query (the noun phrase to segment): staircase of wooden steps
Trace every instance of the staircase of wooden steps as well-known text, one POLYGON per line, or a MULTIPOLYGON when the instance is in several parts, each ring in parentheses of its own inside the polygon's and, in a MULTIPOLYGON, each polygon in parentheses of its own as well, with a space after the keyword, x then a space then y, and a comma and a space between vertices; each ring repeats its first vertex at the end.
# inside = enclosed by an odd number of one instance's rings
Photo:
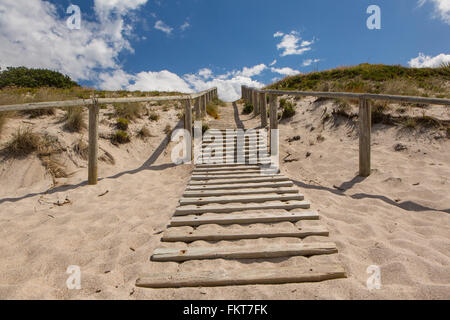
POLYGON ((329 231, 320 223, 318 213, 310 209, 310 204, 298 190, 290 179, 279 173, 267 174, 263 169, 263 165, 270 163, 270 158, 262 152, 262 156, 254 150, 267 151, 267 137, 256 132, 248 138, 258 140, 256 148, 239 145, 242 149, 238 150, 236 139, 225 138, 225 130, 211 130, 203 143, 201 156, 204 163, 194 166, 191 179, 168 226, 161 237, 161 246, 154 251, 151 257, 152 263, 177 263, 182 265, 175 271, 154 272, 141 276, 136 282, 136 286, 150 288, 167 288, 221 286, 261 284, 278 284, 321 281, 346 277, 346 273, 337 256, 337 247, 329 238, 329 231), (232 260, 239 263, 239 268, 220 268, 218 263, 220 259, 232 260), (203 267, 194 270, 180 270, 184 263, 196 261, 203 267), (279 266, 280 260, 298 259, 302 259, 293 266, 279 266), (228 153, 210 155, 209 149, 226 149, 228 153), (239 157, 240 152, 246 156, 241 163, 234 163, 239 157), (228 162, 231 154, 234 162, 228 162), (216 141, 213 136, 219 137, 216 141))

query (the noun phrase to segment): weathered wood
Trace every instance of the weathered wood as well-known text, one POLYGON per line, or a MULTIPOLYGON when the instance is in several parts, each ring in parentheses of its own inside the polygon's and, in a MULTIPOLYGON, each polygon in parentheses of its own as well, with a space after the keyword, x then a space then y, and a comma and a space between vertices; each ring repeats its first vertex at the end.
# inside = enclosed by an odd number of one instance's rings
POLYGON ((270 116, 270 129, 278 129, 278 113, 277 115, 278 109, 278 97, 275 95, 269 95, 269 99, 270 111, 269 110, 270 116))
POLYGON ((293 200, 284 202, 279 201, 259 203, 240 203, 223 205, 217 204, 209 204, 201 206, 189 205, 177 207, 174 216, 189 215, 193 214, 210 213, 227 213, 250 210, 279 209, 287 210, 300 209, 309 209, 311 204, 307 201, 303 201, 293 200))
MULTIPOLYGON (((0 112, 5 111, 17 111, 28 110, 63 107, 88 106, 92 104, 92 99, 79 99, 77 100, 54 101, 44 102, 28 103, 24 104, 8 105, 0 105, 0 112)), ((173 96, 138 97, 116 98, 101 98, 97 99, 99 104, 127 103, 138 102, 146 102, 169 101, 179 100, 194 99, 203 95, 207 92, 207 90, 198 93, 173 96)))
POLYGON ((191 181, 201 181, 212 180, 233 179, 247 179, 251 178, 268 177, 284 177, 281 175, 264 175, 259 172, 255 174, 249 174, 221 175, 195 175, 191 176, 191 181))
POLYGON ((261 123, 261 127, 264 128, 267 126, 267 98, 266 93, 262 92, 260 94, 260 107, 261 123))
POLYGON ((253 113, 256 117, 259 113, 259 99, 258 95, 259 95, 257 91, 255 89, 253 92, 253 98, 254 104, 253 102, 254 111, 253 113))
POLYGON ((324 243, 297 243, 275 244, 251 246, 209 247, 193 247, 174 249, 159 248, 154 251, 152 258, 153 261, 172 261, 176 262, 192 260, 213 259, 246 259, 273 258, 293 256, 305 256, 337 253, 336 244, 323 242, 324 243))
POLYGON ((260 267, 242 270, 225 270, 203 271, 188 272, 168 273, 155 273, 142 276, 136 280, 136 286, 146 288, 170 288, 193 287, 215 287, 220 286, 279 284, 310 282, 317 282, 334 279, 342 278, 346 278, 346 274, 345 270, 342 266, 335 264, 316 264, 291 267, 264 268, 260 267))
POLYGON ((369 100, 361 98, 360 100, 359 111, 359 175, 363 177, 369 176, 371 172, 371 108, 369 100))
POLYGON ((197 120, 201 119, 202 115, 201 117, 200 102, 200 98, 196 98, 194 101, 195 118, 197 120))
POLYGON ((207 190, 219 190, 223 189, 230 190, 242 189, 255 188, 266 188, 289 187, 293 187, 293 182, 288 179, 281 181, 275 181, 267 179, 262 181, 260 180, 255 182, 245 183, 220 184, 214 185, 209 184, 209 185, 200 184, 196 185, 188 185, 186 190, 190 191, 207 190))
POLYGON ((206 175, 225 175, 244 174, 260 174, 261 172, 258 167, 258 170, 243 170, 237 171, 239 170, 225 171, 215 171, 197 172, 193 172, 192 174, 193 176, 206 175))
POLYGON ((303 200, 304 196, 298 193, 296 194, 274 194, 252 195, 228 195, 211 197, 201 198, 203 197, 195 198, 182 198, 178 201, 181 206, 186 205, 202 205, 216 203, 224 204, 231 203, 257 203, 269 201, 282 201, 299 200, 303 200))
POLYGON ((197 198, 212 197, 230 195, 240 195, 263 194, 275 193, 279 194, 294 193, 298 193, 298 190, 295 188, 283 187, 285 188, 260 188, 254 189, 232 190, 228 190, 224 189, 220 190, 204 191, 185 191, 182 197, 188 198, 193 197, 191 198, 199 197, 197 198))
POLYGON ((88 141, 89 139, 88 154, 88 185, 96 185, 98 180, 98 134, 99 112, 99 108, 98 104, 95 100, 94 103, 89 106, 89 134, 88 141))
POLYGON ((271 90, 264 90, 264 92, 268 94, 279 95, 307 96, 321 97, 328 98, 337 98, 360 99, 360 98, 367 99, 380 100, 401 102, 416 103, 430 104, 441 105, 450 105, 450 99, 449 99, 418 97, 409 96, 389 95, 378 94, 362 93, 335 92, 294 91, 271 90))
POLYGON ((201 113, 202 117, 205 117, 207 113, 206 112, 206 107, 207 103, 206 99, 206 95, 202 95, 200 98, 201 102, 201 113))
POLYGON ((208 224, 226 225, 235 224, 273 223, 286 222, 296 222, 302 220, 318 220, 319 216, 317 212, 312 211, 292 212, 268 213, 263 211, 258 213, 228 214, 222 214, 194 216, 189 215, 187 216, 173 216, 170 225, 171 227, 190 226, 196 226, 208 224))
POLYGON ((287 230, 278 228, 268 227, 264 229, 257 230, 249 228, 238 230, 229 230, 229 229, 209 231, 205 230, 182 231, 174 230, 173 228, 169 228, 163 235, 161 240, 165 242, 183 242, 188 243, 196 241, 225 241, 249 239, 270 238, 278 238, 282 237, 291 238, 304 238, 310 236, 328 236, 329 234, 328 230, 322 226, 308 226, 310 227, 298 228, 295 230, 287 230))
POLYGON ((200 185, 216 185, 239 184, 243 183, 266 182, 271 182, 288 181, 290 180, 286 177, 281 175, 269 175, 265 176, 252 178, 232 178, 228 177, 224 179, 214 180, 205 180, 195 181, 191 180, 189 184, 189 186, 200 185))
POLYGON ((227 167, 207 168, 195 168, 193 171, 193 173, 207 172, 213 172, 230 171, 237 170, 235 171, 250 170, 258 170, 262 167, 254 165, 250 165, 248 166, 243 166, 227 167))

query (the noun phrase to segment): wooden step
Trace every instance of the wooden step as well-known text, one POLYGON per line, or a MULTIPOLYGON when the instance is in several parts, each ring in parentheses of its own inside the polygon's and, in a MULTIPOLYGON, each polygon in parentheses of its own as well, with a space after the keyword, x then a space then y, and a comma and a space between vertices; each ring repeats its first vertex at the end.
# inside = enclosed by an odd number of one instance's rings
POLYGON ((192 181, 188 184, 191 186, 196 185, 211 185, 216 184, 214 185, 227 184, 233 184, 261 182, 275 182, 286 181, 290 180, 288 178, 284 176, 273 175, 269 175, 265 177, 243 178, 235 178, 227 177, 226 179, 214 180, 196 181, 192 181))
POLYGON ((262 177, 260 178, 273 177, 283 177, 285 176, 277 175, 265 175, 259 172, 258 172, 254 174, 244 174, 246 173, 238 174, 236 173, 228 175, 219 174, 217 175, 212 174, 206 175, 205 174, 199 175, 192 175, 191 177, 191 181, 200 181, 213 180, 234 179, 244 179, 257 178, 262 177))
POLYGON ((182 198, 178 201, 181 206, 186 205, 203 205, 213 203, 227 204, 228 203, 256 203, 270 201, 282 201, 299 200, 303 200, 305 196, 298 194, 277 194, 255 195, 243 195, 225 196, 221 196, 201 198, 182 198))
POLYGON ((316 282, 347 277, 345 270, 342 266, 335 264, 316 264, 314 265, 306 265, 291 267, 264 268, 262 267, 240 270, 234 270, 232 269, 226 270, 203 271, 168 273, 155 273, 142 276, 136 280, 136 286, 146 288, 170 288, 193 287, 207 287, 245 285, 279 284, 309 282, 316 282))
POLYGON ((225 189, 217 190, 192 191, 185 191, 182 197, 189 198, 214 197, 218 196, 233 195, 240 195, 263 194, 267 194, 274 193, 279 194, 294 193, 298 193, 298 188, 292 188, 286 187, 284 188, 265 188, 234 190, 229 190, 225 189))
POLYGON ((193 171, 193 173, 205 172, 213 172, 228 171, 237 170, 235 171, 246 170, 258 170, 262 167, 260 166, 254 165, 250 165, 248 166, 243 166, 227 167, 207 168, 195 168, 193 171))
POLYGON ((249 174, 260 174, 261 172, 258 167, 258 169, 256 170, 246 170, 238 171, 240 170, 226 171, 220 171, 216 172, 212 171, 196 172, 194 172, 193 171, 192 176, 212 175, 230 175, 249 174))
POLYGON ((151 259, 155 261, 167 262, 168 261, 178 262, 192 260, 215 259, 245 259, 274 258, 294 256, 305 256, 336 253, 337 249, 335 244, 330 242, 321 242, 317 243, 296 243, 272 244, 249 246, 227 246, 219 247, 215 246, 209 247, 191 247, 174 249, 172 248, 159 248, 155 250, 151 259))
POLYGON ((215 190, 235 190, 253 188, 272 188, 287 187, 291 187, 294 185, 292 181, 287 180, 283 181, 277 181, 269 180, 267 181, 259 181, 252 183, 236 183, 232 184, 204 185, 188 185, 186 191, 215 190))
POLYGON ((203 215, 199 216, 173 216, 170 225, 171 227, 188 226, 196 226, 208 224, 228 225, 233 224, 242 224, 265 223, 292 222, 296 222, 302 220, 318 220, 319 216, 317 212, 313 211, 305 211, 301 212, 291 212, 269 213, 265 212, 255 213, 231 214, 216 214, 212 216, 207 216, 203 215))
POLYGON ((233 163, 225 163, 221 164, 198 164, 196 165, 196 169, 210 169, 227 167, 231 167, 246 166, 255 166, 255 164, 251 164, 233 163))
POLYGON ((303 201, 293 200, 292 201, 280 202, 276 201, 272 202, 254 203, 235 203, 226 205, 216 204, 207 204, 202 206, 190 205, 181 206, 176 208, 174 216, 189 215, 193 214, 210 213, 226 213, 242 211, 251 210, 278 209, 288 210, 297 209, 309 209, 311 204, 307 201, 303 201))
POLYGON ((293 238, 304 238, 310 236, 328 236, 329 234, 328 230, 322 226, 312 226, 308 227, 300 228, 297 230, 283 230, 272 228, 267 228, 264 230, 253 230, 249 228, 246 230, 216 230, 212 232, 203 230, 183 231, 178 231, 171 228, 167 230, 163 233, 162 241, 167 242, 183 242, 188 243, 196 241, 226 241, 247 239, 270 238, 288 237, 293 238))

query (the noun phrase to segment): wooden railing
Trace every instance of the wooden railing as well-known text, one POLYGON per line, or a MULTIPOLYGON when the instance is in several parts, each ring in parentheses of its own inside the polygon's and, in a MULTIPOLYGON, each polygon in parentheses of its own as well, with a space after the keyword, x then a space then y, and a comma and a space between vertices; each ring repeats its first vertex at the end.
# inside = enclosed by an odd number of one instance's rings
POLYGON ((450 99, 429 98, 421 97, 402 96, 362 93, 328 92, 312 92, 294 91, 272 90, 260 90, 242 85, 242 98, 253 105, 255 116, 261 114, 261 127, 267 127, 267 100, 266 96, 269 95, 269 103, 270 107, 269 115, 270 121, 269 128, 274 129, 278 129, 278 118, 277 114, 278 106, 278 96, 282 95, 305 96, 309 96, 331 98, 347 98, 359 100, 359 114, 358 118, 359 124, 359 175, 365 177, 369 176, 371 172, 371 100, 379 100, 400 102, 442 105, 450 105, 450 99))
POLYGON ((167 101, 185 101, 185 128, 192 133, 192 100, 194 100, 196 119, 206 115, 206 104, 219 95, 216 87, 195 94, 188 94, 180 96, 166 96, 144 97, 112 98, 97 98, 73 100, 48 102, 31 103, 12 105, 0 105, 0 112, 11 111, 18 111, 61 107, 67 107, 84 106, 89 108, 89 142, 88 175, 88 184, 93 185, 97 184, 98 178, 98 134, 99 112, 99 104, 125 103, 142 102, 167 101))

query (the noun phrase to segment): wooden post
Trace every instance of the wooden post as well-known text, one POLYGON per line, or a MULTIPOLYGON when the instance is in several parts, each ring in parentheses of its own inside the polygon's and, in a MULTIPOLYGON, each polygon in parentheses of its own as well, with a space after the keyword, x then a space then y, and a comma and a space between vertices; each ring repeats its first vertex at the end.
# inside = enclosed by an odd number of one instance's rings
POLYGON ((88 158, 88 185, 96 185, 98 180, 98 133, 99 111, 98 101, 94 98, 93 104, 89 106, 89 135, 88 158))
POLYGON ((185 104, 185 128, 191 135, 192 133, 192 114, 191 99, 186 99, 185 104))
POLYGON ((206 101, 206 95, 204 95, 200 97, 201 101, 201 111, 202 117, 205 117, 206 115, 206 106, 207 102, 206 101))
POLYGON ((267 97, 266 93, 262 92, 260 94, 260 104, 261 122, 261 127, 264 128, 267 126, 267 97))
POLYGON ((200 105, 200 98, 196 98, 194 103, 195 109, 195 119, 198 120, 201 118, 200 105))
POLYGON ((371 172, 371 108, 370 101, 365 98, 360 98, 359 103, 359 167, 359 175, 363 177, 369 176, 371 172))
POLYGON ((255 116, 259 114, 259 104, 258 93, 255 89, 253 92, 253 100, 254 114, 255 116))
POLYGON ((278 129, 278 117, 277 113, 278 109, 278 96, 274 95, 269 95, 269 104, 270 112, 269 110, 270 118, 270 129, 278 129))

